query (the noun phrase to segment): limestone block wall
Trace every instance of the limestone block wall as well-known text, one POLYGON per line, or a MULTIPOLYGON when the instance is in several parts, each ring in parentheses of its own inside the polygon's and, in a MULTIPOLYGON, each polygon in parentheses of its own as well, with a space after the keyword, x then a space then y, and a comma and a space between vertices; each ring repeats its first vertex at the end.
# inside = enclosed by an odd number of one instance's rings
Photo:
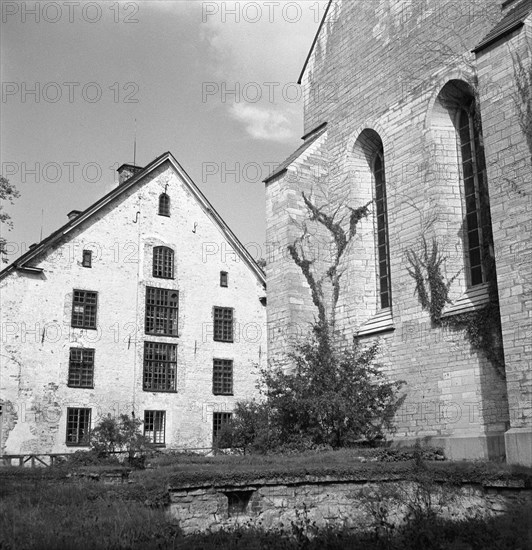
MULTIPOLYGON (((416 495, 422 494, 423 488, 416 482, 386 480, 379 482, 370 481, 356 482, 346 479, 310 480, 302 478, 293 482, 273 482, 233 486, 176 488, 171 488, 169 512, 186 534, 217 530, 240 524, 266 529, 291 531, 292 522, 303 528, 307 520, 318 528, 338 527, 361 531, 375 527, 375 518, 372 513, 378 506, 387 509, 389 522, 394 525, 400 525, 410 511, 408 505, 416 503, 416 495)), ((431 487, 431 501, 435 512, 442 517, 456 520, 474 517, 487 517, 505 512, 512 505, 521 505, 529 508, 532 504, 532 490, 507 482, 490 486, 464 483, 460 486, 450 488, 442 485, 431 487)))
POLYGON ((265 292, 262 283, 232 248, 227 238, 184 184, 168 161, 79 228, 72 230, 55 249, 49 250, 34 264, 43 269, 42 275, 14 272, 0 282, 0 323, 2 344, 0 386, 3 410, 1 448, 3 454, 67 452, 78 450, 65 444, 67 407, 92 408, 92 427, 106 414, 134 414, 143 421, 145 410, 166 411, 165 442, 167 447, 208 447, 212 445, 213 413, 231 411, 236 401, 254 397, 257 372, 266 360, 266 311, 260 300, 265 292), (177 385, 175 393, 143 391, 144 344, 147 340, 177 344, 177 385), (147 285, 179 291, 178 338, 145 334, 145 296, 147 285), (95 352, 94 387, 86 390, 67 386, 70 347, 94 348, 95 352), (73 289, 98 291, 97 330, 71 328, 73 289), (213 358, 233 360, 233 395, 212 395, 213 358), (152 277, 152 253, 155 245, 165 245, 175 250, 175 279, 161 279, 152 277), (213 306, 234 308, 234 343, 213 341, 213 306), (158 197, 166 189, 171 201, 171 216, 157 216, 158 197), (93 250, 91 269, 81 266, 83 249, 93 250), (220 287, 220 270, 228 273, 228 288, 220 287))
MULTIPOLYGON (((514 121, 490 138, 490 125, 501 118, 498 105, 510 98, 485 106, 482 97, 505 97, 505 89, 498 85, 508 74, 487 68, 483 72, 472 50, 502 17, 500 1, 454 3, 430 1, 422 2, 335 1, 304 75, 306 133, 327 121, 327 131, 322 147, 332 175, 327 183, 331 211, 343 204, 356 207, 373 198, 373 179, 367 162, 372 141, 380 140, 384 152, 387 196, 392 305, 387 330, 364 335, 365 342, 381 337, 385 369, 391 378, 405 381, 406 402, 397 417, 395 439, 429 438, 443 443, 449 456, 475 458, 504 456, 504 433, 510 426, 506 382, 482 351, 473 348, 464 331, 434 326, 415 295, 415 281, 408 272, 407 251, 420 249, 424 236, 430 246, 434 237, 445 260, 442 267, 447 280, 454 278, 448 295, 454 305, 469 298, 464 238, 465 207, 454 123, 440 94, 451 80, 468 90, 479 89, 488 165, 493 166, 492 151, 503 150, 502 144, 490 149, 490 139, 501 140, 501 132, 513 133, 507 140, 517 140, 514 121), (322 94, 325 87, 335 93, 322 94)), ((381 313, 377 297, 375 249, 375 213, 360 224, 360 232, 346 260, 343 288, 336 317, 347 342, 381 313)), ((283 212, 283 197, 289 184, 280 178, 267 187, 268 241, 281 231, 281 219, 271 215, 273 203, 278 212, 283 212)), ((488 169, 499 285, 504 274, 512 270, 511 258, 500 253, 505 244, 498 244, 497 209, 502 207, 488 169)), ((284 292, 294 294, 293 282, 281 277, 290 267, 290 258, 268 264, 269 291, 274 295, 284 292)), ((528 326, 520 320, 531 317, 525 291, 509 281, 504 295, 514 292, 516 304, 504 306, 520 327, 528 326)), ((519 218, 500 222, 513 227, 514 246, 526 240, 528 207, 522 203, 519 218)), ((282 322, 276 302, 269 302, 270 336, 276 329, 271 323, 282 322)), ((283 315, 294 323, 299 312, 285 300, 283 315)), ((308 290, 299 284, 299 302, 311 307, 308 290)), ((506 359, 526 362, 525 350, 522 346, 506 359)), ((523 368, 510 366, 510 378, 524 380, 523 368)), ((517 160, 516 168, 523 178, 529 167, 517 160)), ((519 268, 516 276, 525 277, 526 268, 519 268)), ((505 346, 512 331, 507 323, 505 346)))
POLYGON ((519 99, 516 84, 517 56, 525 67, 532 62, 532 18, 524 27, 514 32, 506 41, 497 43, 478 53, 477 62, 481 94, 482 114, 492 209, 492 218, 498 275, 498 289, 501 305, 501 317, 504 345, 511 429, 506 438, 508 459, 513 462, 532 463, 532 235, 532 144, 528 143, 519 123, 523 118, 516 108, 516 103, 519 99), (493 83, 491 88, 486 84, 493 83))

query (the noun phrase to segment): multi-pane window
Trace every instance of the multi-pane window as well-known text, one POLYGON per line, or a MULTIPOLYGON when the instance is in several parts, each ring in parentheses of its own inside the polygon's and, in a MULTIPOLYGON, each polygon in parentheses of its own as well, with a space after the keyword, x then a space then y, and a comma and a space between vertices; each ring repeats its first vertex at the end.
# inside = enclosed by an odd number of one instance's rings
POLYGON ((377 268, 379 302, 382 309, 391 307, 391 286, 389 252, 389 239, 388 232, 387 211, 385 170, 383 154, 381 149, 377 154, 374 161, 373 170, 375 182, 375 190, 377 242, 377 248, 378 270, 377 268))
POLYGON ((233 360, 217 359, 213 359, 213 388, 212 390, 214 395, 233 395, 233 360))
POLYGON ((233 342, 233 308, 214 307, 214 320, 213 337, 215 341, 226 342, 233 342))
POLYGON ((165 445, 165 411, 157 410, 147 410, 144 414, 144 436, 148 438, 150 442, 156 445, 165 445))
POLYGON ((169 217, 170 215, 170 198, 166 193, 162 193, 159 197, 159 205, 158 214, 162 216, 166 216, 169 217))
POLYGON ((144 358, 143 389, 146 391, 152 391, 169 392, 176 391, 177 350, 177 345, 164 343, 145 342, 144 347, 144 358))
POLYGON ((66 444, 74 446, 84 446, 89 444, 91 417, 91 408, 67 408, 66 444))
POLYGON ((162 247, 155 247, 153 251, 153 277, 173 279, 174 275, 174 252, 171 248, 160 246, 162 247))
POLYGON ((464 186, 466 219, 465 228, 467 238, 466 247, 468 261, 469 279, 469 284, 473 286, 484 283, 487 279, 484 267, 485 254, 487 253, 487 238, 490 230, 489 209, 484 171, 484 157, 480 142, 480 135, 475 125, 474 112, 460 109, 458 117, 458 122, 464 186))
POLYGON ((172 290, 147 287, 146 292, 145 325, 145 332, 148 334, 155 334, 163 336, 178 336, 178 312, 179 296, 178 291, 172 290))
POLYGON ((228 287, 228 273, 224 271, 221 271, 220 274, 220 286, 223 287, 228 287))
POLYGON ((97 292, 81 290, 74 290, 73 295, 72 322, 72 327, 95 329, 96 325, 97 299, 97 292))
POLYGON ((232 413, 222 412, 213 412, 213 443, 216 443, 218 437, 222 429, 223 425, 229 423, 232 418, 232 413))
POLYGON ((88 250, 83 250, 82 261, 82 266, 84 267, 91 268, 92 266, 92 251, 88 250))
POLYGON ((95 350, 86 348, 70 348, 69 364, 68 383, 69 387, 89 388, 93 388, 94 368, 94 360, 95 350))

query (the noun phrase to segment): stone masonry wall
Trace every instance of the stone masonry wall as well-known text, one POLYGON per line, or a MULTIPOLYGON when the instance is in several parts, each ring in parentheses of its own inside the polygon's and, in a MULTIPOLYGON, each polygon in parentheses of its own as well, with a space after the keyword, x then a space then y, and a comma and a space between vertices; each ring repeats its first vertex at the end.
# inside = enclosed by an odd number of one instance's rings
POLYGON ((130 414, 132 410, 143 421, 145 410, 166 410, 166 447, 210 447, 212 443, 213 412, 231 412, 235 402, 255 395, 257 369, 265 364, 266 354, 265 308, 258 299, 265 293, 257 277, 235 252, 168 162, 83 225, 68 234, 60 245, 44 254, 34 265, 44 269, 42 276, 15 272, 0 282, 2 352, 0 381, 4 412, 1 452, 7 454, 67 452, 78 450, 65 444, 67 406, 92 408, 92 427, 106 414, 130 414), (145 341, 177 343, 177 391, 173 393, 143 391, 143 357, 145 341), (146 335, 144 331, 145 293, 146 285, 179 290, 179 338, 146 335), (94 389, 68 388, 69 347, 95 348, 94 389), (73 288, 98 291, 97 330, 71 328, 73 288), (213 358, 232 359, 234 396, 212 395, 213 358), (234 307, 234 343, 213 342, 213 306, 234 307), (152 252, 155 245, 167 245, 175 250, 175 279, 152 278, 152 252), (166 187, 171 200, 171 217, 157 216, 158 198, 166 187), (83 268, 81 262, 83 249, 93 250, 92 268, 83 268), (228 272, 228 288, 220 287, 221 270, 228 272))
MULTIPOLYGON (((408 505, 422 506, 423 486, 413 482, 402 481, 356 482, 345 480, 312 481, 301 479, 294 483, 251 484, 244 486, 181 488, 170 489, 169 515, 177 521, 186 534, 216 530, 238 524, 253 525, 266 530, 284 529, 290 532, 292 522, 304 529, 307 521, 318 528, 337 527, 359 530, 375 528, 376 520, 374 514, 378 508, 388 510, 388 521, 396 526, 404 521, 409 510, 408 505)), ((485 486, 473 484, 464 484, 458 487, 435 486, 430 488, 433 510, 444 518, 463 519, 482 516, 487 517, 505 512, 512 504, 532 508, 532 490, 508 483, 497 486, 485 486)))
MULTIPOLYGON (((506 155, 514 174, 530 192, 530 172, 523 137, 518 135, 514 116, 500 115, 502 105, 513 113, 509 94, 511 57, 497 59, 497 68, 490 68, 490 53, 476 57, 471 51, 502 17, 500 2, 406 1, 335 1, 302 81, 305 92, 305 132, 327 121, 327 131, 320 146, 329 164, 328 190, 331 210, 344 203, 356 208, 372 197, 372 182, 363 155, 368 129, 382 140, 385 161, 392 295, 392 324, 386 332, 366 335, 365 339, 382 338, 383 362, 390 378, 405 380, 406 400, 396 419, 396 440, 420 438, 443 444, 449 456, 460 458, 499 457, 504 455, 504 434, 510 425, 506 382, 482 351, 473 349, 464 331, 434 327, 415 294, 415 282, 408 272, 407 251, 420 249, 422 236, 430 243, 435 236, 445 260, 443 268, 447 281, 456 276, 449 292, 453 304, 468 300, 463 234, 464 208, 454 126, 438 96, 448 81, 459 81, 472 90, 478 85, 485 138, 499 288, 501 297, 505 351, 512 412, 528 423, 530 349, 525 347, 525 336, 514 336, 517 324, 522 335, 530 320, 530 302, 524 285, 530 264, 523 255, 516 270, 513 266, 514 256, 509 250, 530 241, 529 200, 501 195, 492 179, 494 166, 502 166, 496 155, 506 155), (509 217, 507 212, 519 203, 519 215, 509 217)), ((343 291, 337 314, 347 342, 379 312, 376 294, 374 216, 361 223, 359 236, 346 260, 343 291)), ((284 318, 304 326, 313 307, 301 274, 294 273, 291 258, 281 257, 267 266, 269 293, 274 296, 291 296, 298 308, 285 301, 282 309, 270 300, 268 317, 272 361, 277 361, 284 347, 270 338, 284 318)), ((282 214, 271 215, 273 203, 278 214, 284 212, 284 193, 297 187, 285 177, 272 181, 267 188, 268 240, 285 230, 282 214)))

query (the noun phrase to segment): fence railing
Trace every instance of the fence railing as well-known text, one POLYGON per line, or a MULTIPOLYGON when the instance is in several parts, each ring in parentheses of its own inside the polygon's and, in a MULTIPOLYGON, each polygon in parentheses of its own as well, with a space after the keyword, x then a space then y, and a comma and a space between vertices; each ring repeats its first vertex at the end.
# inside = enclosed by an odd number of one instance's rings
MULTIPOLYGON (((26 454, 10 454, 0 455, 0 466, 37 467, 47 467, 52 466, 65 459, 72 453, 28 453, 26 454)), ((209 447, 202 447, 200 448, 183 448, 159 449, 161 454, 188 453, 207 455, 213 452, 213 448, 209 447)), ((125 459, 128 455, 128 451, 115 451, 111 453, 125 459)))

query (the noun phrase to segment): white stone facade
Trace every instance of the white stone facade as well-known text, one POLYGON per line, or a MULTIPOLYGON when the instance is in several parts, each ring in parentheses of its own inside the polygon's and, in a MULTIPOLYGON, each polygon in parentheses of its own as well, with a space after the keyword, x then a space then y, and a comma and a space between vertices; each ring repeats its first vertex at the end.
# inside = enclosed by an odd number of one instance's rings
MULTIPOLYGON (((2 409, 1 452, 7 454, 70 452, 82 447, 67 444, 67 410, 91 409, 91 427, 108 414, 132 414, 144 421, 145 411, 164 411, 164 445, 171 448, 210 448, 213 438, 213 414, 231 411, 236 401, 254 397, 258 369, 266 363, 265 290, 263 274, 169 152, 126 181, 104 199, 78 216, 79 224, 74 220, 37 246, 15 264, 3 272, 0 282, 1 370, 0 384, 2 409), (178 291, 178 336, 146 335, 145 306, 147 287, 178 291), (168 383, 173 391, 146 391, 143 381, 145 341, 177 345, 175 383, 168 383), (70 349, 94 349, 93 388, 70 387, 69 383, 70 349), (72 328, 74 289, 97 292, 96 328, 72 328), (232 395, 213 395, 213 359, 233 361, 232 395), (233 308, 233 342, 214 341, 213 332, 213 307, 233 308), (153 277, 153 248, 162 245, 174 250, 174 279, 153 277), (159 197, 165 190, 170 199, 170 216, 158 215, 159 197), (92 250, 92 267, 82 266, 83 250, 92 250), (221 286, 221 272, 227 272, 227 287, 221 286)), ((157 424, 159 438, 162 426, 157 424)))

